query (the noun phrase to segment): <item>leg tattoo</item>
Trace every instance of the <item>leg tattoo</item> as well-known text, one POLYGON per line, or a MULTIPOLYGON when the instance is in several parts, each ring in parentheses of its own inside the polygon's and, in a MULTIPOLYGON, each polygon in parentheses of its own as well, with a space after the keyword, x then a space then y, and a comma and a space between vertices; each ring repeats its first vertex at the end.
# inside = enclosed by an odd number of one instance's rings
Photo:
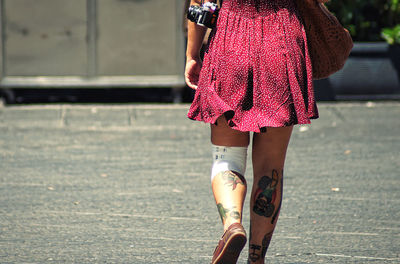
POLYGON ((232 190, 235 190, 238 184, 245 185, 245 181, 244 177, 240 174, 233 171, 225 171, 222 176, 224 181, 225 181, 225 185, 233 187, 232 188, 232 190))
POLYGON ((224 222, 227 217, 225 208, 223 206, 221 203, 218 203, 217 206, 219 214, 221 218, 221 221, 224 222))
POLYGON ((261 246, 254 244, 250 244, 249 261, 249 263, 258 261, 261 257, 260 253, 261 249, 261 246))
MULTIPOLYGON (((274 203, 277 197, 277 192, 276 188, 278 184, 279 180, 279 175, 277 171, 273 169, 271 177, 263 176, 258 183, 258 187, 255 193, 254 198, 254 202, 253 211, 257 214, 268 218, 272 216, 276 210, 274 203)), ((280 209, 278 208, 277 212, 280 209)))
POLYGON ((222 223, 224 223, 224 222, 228 216, 229 213, 229 216, 237 220, 238 218, 239 220, 241 216, 240 213, 236 210, 236 206, 234 206, 231 208, 224 208, 224 207, 221 202, 217 204, 218 211, 220 215, 222 223))
MULTIPOLYGON (((275 224, 274 223, 279 214, 281 207, 282 203, 283 189, 283 176, 281 179, 281 197, 280 202, 278 208, 275 213, 271 220, 271 224, 275 224)), ((283 170, 282 172, 282 177, 283 175, 283 170)))
POLYGON ((272 238, 273 230, 265 235, 262 241, 262 245, 261 246, 256 244, 250 244, 250 248, 249 255, 248 263, 255 262, 259 261, 261 259, 265 259, 266 254, 270 243, 272 238))
POLYGON ((265 258, 266 254, 272 238, 273 232, 272 230, 271 232, 267 233, 264 237, 262 241, 262 250, 261 255, 263 259, 265 258))

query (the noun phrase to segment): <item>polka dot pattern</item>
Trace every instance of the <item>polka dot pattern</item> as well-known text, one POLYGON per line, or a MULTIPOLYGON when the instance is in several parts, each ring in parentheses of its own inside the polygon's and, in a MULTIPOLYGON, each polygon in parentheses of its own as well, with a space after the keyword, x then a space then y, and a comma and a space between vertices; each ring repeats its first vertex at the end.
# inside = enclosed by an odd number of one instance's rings
POLYGON ((311 119, 318 118, 318 112, 314 96, 312 81, 312 67, 307 48, 305 31, 293 0, 224 0, 216 26, 211 33, 205 55, 198 85, 193 102, 187 115, 191 119, 214 124, 220 115, 225 115, 230 126, 234 129, 245 131, 262 132, 267 127, 280 127, 298 124, 309 124, 311 119))

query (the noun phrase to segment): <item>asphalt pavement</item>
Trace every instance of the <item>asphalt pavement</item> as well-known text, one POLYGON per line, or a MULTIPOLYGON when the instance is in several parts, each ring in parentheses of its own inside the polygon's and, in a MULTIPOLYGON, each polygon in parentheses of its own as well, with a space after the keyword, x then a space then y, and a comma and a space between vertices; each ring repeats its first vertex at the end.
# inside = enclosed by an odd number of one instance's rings
MULTIPOLYGON (((187 104, 166 104, 74 105, 57 104, 53 105, 0 106, 0 263, 210 263, 214 249, 222 233, 222 228, 210 186, 210 165, 211 161, 208 125, 186 119, 187 104)), ((394 102, 359 102, 319 103, 320 118, 308 126, 296 126, 290 144, 285 169, 284 196, 281 214, 267 257, 269 263, 400 263, 400 101, 394 102)), ((249 209, 247 196, 244 217, 244 227, 249 230, 249 209)), ((249 155, 246 177, 250 186, 252 168, 249 155)), ((247 245, 241 255, 239 263, 247 263, 247 245)))

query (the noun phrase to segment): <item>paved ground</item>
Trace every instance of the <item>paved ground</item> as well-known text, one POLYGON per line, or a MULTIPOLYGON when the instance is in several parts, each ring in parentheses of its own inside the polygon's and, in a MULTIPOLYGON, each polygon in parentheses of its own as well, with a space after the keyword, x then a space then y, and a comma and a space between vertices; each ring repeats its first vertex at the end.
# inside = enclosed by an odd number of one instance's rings
MULTIPOLYGON (((185 116, 188 105, 53 105, 0 107, 0 263, 208 263, 221 233, 221 226, 210 188, 209 177, 210 154, 208 126, 187 120, 185 116)), ((320 103, 321 118, 309 126, 296 127, 291 143, 286 164, 284 201, 278 226, 268 254, 269 263, 400 263, 400 102, 380 103, 320 103)), ((248 230, 248 206, 245 207, 244 227, 248 230)), ((247 252, 243 251, 240 262, 245 264, 247 252)), ((251 185, 251 164, 246 173, 251 185)))

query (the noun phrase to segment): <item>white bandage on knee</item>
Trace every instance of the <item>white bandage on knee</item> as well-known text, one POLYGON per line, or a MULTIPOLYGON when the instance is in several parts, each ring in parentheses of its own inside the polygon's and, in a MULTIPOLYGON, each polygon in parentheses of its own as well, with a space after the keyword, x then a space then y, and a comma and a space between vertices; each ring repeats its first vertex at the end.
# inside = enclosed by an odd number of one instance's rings
POLYGON ((211 174, 211 182, 218 173, 226 171, 234 171, 244 176, 246 168, 247 154, 247 147, 232 147, 220 146, 212 145, 213 163, 211 174))

